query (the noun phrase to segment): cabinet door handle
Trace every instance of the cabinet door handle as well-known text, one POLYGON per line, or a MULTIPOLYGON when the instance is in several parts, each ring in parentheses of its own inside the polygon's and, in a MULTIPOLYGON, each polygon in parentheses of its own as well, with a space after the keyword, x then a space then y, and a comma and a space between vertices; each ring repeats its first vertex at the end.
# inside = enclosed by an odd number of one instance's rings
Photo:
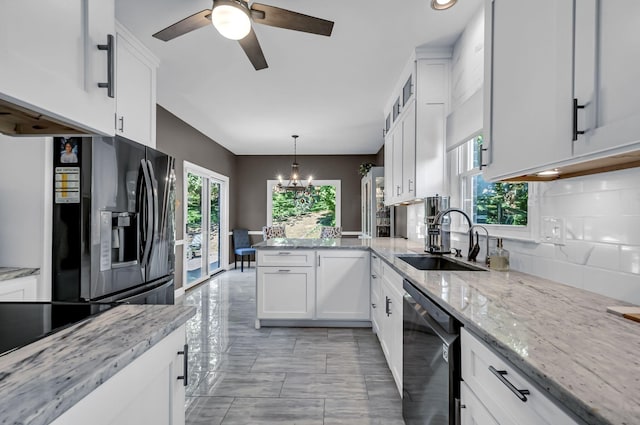
POLYGON ((376 308, 376 304, 374 303, 370 304, 373 306, 371 307, 375 309, 376 308))
POLYGON ((484 163, 483 153, 487 151, 487 148, 484 148, 483 145, 480 145, 479 154, 479 170, 481 170, 489 164, 484 163))
POLYGON ((496 370, 493 366, 489 366, 489 370, 504 384, 523 402, 527 401, 526 395, 530 395, 530 391, 525 389, 517 389, 510 381, 506 379, 507 371, 505 370, 496 370))
POLYGON ((278 272, 281 273, 288 273, 292 270, 288 269, 279 269, 278 272))
POLYGON ((98 87, 102 88, 106 88, 108 97, 113 98, 115 94, 114 75, 114 67, 115 63, 114 58, 115 51, 114 46, 114 36, 111 34, 107 34, 107 44, 101 44, 97 45, 98 50, 107 50, 107 83, 98 83, 98 87))
POLYGON ((408 192, 412 192, 413 191, 412 186, 413 182, 412 179, 409 179, 408 182, 408 192))
POLYGON ((392 304, 392 303, 391 299, 386 296, 385 295, 386 301, 386 312, 387 316, 390 316, 392 313, 390 309, 390 304, 392 304))
POLYGON ((400 187, 398 184, 397 187, 396 196, 399 196, 400 194, 400 187))
POLYGON ((179 355, 183 355, 183 371, 184 375, 182 376, 178 376, 177 379, 179 380, 183 380, 183 384, 185 387, 188 386, 188 344, 184 344, 183 349, 182 351, 178 351, 177 354, 179 355))
POLYGON ((120 122, 120 126, 118 130, 121 132, 124 132, 124 116, 122 116, 118 119, 120 122))
POLYGON ((573 102, 573 141, 577 141, 578 139, 578 135, 586 134, 585 133, 585 131, 579 131, 578 128, 578 109, 584 109, 586 105, 579 105, 578 103, 578 99, 574 97, 573 102))
POLYGON ((374 279, 377 279, 377 275, 373 274, 370 276, 374 279))

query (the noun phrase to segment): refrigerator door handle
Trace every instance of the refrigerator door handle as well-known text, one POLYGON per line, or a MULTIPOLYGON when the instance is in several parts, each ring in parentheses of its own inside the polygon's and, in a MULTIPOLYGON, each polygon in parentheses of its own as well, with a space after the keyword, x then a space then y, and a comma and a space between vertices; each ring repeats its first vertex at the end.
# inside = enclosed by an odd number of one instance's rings
POLYGON ((158 210, 158 193, 157 182, 151 161, 147 160, 147 164, 151 183, 152 187, 153 211, 153 222, 152 245, 152 251, 153 249, 153 244, 156 239, 158 232, 159 211, 158 210))
POLYGON ((141 166, 143 174, 144 186, 143 190, 144 194, 144 208, 146 207, 147 212, 141 211, 141 216, 145 218, 141 226, 145 226, 144 239, 144 248, 141 263, 142 267, 146 267, 149 259, 153 237, 153 213, 152 188, 146 162, 143 158, 141 161, 141 166))

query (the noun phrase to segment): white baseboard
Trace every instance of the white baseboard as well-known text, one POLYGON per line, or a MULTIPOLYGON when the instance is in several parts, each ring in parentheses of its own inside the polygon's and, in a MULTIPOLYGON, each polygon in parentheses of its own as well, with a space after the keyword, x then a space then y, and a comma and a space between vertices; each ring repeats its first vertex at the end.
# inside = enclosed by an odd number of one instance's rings
POLYGON ((185 295, 185 291, 184 287, 180 287, 174 291, 174 296, 176 299, 185 295))

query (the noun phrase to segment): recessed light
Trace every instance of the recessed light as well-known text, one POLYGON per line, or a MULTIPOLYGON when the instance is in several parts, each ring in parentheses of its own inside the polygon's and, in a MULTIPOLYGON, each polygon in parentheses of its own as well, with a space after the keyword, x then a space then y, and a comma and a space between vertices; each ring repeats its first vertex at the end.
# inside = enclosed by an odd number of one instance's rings
POLYGON ((536 175, 541 177, 550 176, 554 176, 559 174, 559 171, 556 169, 552 170, 548 170, 536 173, 536 175))
POLYGON ((457 1, 458 0, 432 0, 431 3, 431 7, 436 10, 444 10, 449 8, 453 6, 457 1))

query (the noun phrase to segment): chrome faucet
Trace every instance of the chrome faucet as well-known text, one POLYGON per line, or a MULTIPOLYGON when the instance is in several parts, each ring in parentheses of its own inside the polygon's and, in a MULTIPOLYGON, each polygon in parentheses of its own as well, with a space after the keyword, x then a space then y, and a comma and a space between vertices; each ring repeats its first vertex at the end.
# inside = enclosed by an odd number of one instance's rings
POLYGON ((469 216, 462 210, 458 208, 448 208, 438 213, 434 218, 433 223, 428 225, 427 234, 427 248, 425 250, 433 254, 438 254, 449 253, 443 250, 443 246, 449 246, 449 240, 450 235, 447 231, 444 236, 441 227, 443 217, 452 212, 457 212, 463 215, 469 224, 469 250, 471 250, 473 243, 473 238, 471 230, 473 224, 469 216), (442 240, 446 238, 446 242, 442 240))
MULTIPOLYGON (((485 265, 489 265, 489 240, 490 238, 488 230, 484 226, 475 224, 477 225, 472 225, 469 230, 471 236, 474 228, 480 228, 484 230, 486 234, 486 238, 485 259, 485 265)), ((476 241, 476 243, 478 242, 480 241, 476 241)), ((471 251, 471 246, 470 249, 471 251)))

